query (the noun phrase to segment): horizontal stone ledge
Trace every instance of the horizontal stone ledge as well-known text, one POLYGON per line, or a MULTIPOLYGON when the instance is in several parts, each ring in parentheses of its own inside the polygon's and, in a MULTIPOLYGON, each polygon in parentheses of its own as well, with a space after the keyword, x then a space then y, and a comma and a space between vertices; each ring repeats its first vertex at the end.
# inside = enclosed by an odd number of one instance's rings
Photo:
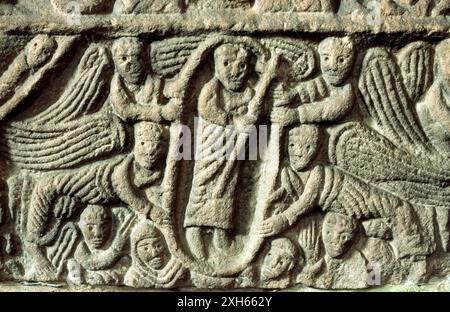
POLYGON ((325 13, 272 13, 258 14, 252 13, 238 14, 223 12, 202 12, 179 14, 149 14, 132 16, 114 15, 95 15, 81 16, 79 24, 70 23, 67 17, 59 17, 28 15, 0 16, 0 33, 17 35, 42 33, 71 35, 95 33, 110 37, 115 37, 127 35, 135 35, 156 34, 160 35, 197 33, 217 31, 240 34, 257 34, 278 33, 333 34, 346 33, 370 35, 385 34, 410 34, 419 33, 424 36, 447 37, 449 33, 450 19, 444 16, 420 18, 408 16, 392 16, 384 17, 381 25, 370 25, 366 16, 341 16, 325 13))

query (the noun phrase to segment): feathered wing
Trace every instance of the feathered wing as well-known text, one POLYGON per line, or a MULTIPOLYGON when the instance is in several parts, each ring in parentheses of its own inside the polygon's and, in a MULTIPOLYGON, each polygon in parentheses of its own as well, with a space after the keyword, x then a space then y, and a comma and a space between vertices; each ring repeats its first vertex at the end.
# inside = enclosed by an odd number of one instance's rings
POLYGON ((81 60, 74 77, 69 84, 60 98, 45 110, 34 117, 26 121, 27 123, 40 124, 54 123, 54 124, 72 121, 91 113, 93 109, 98 102, 105 89, 107 74, 107 70, 110 65, 106 50, 102 47, 94 46, 88 48, 81 60))
POLYGON ((185 37, 180 37, 167 39, 153 42, 151 46, 151 50, 150 54, 151 58, 152 69, 155 73, 168 78, 172 77, 178 74, 194 51, 199 47, 201 43, 205 40, 206 36, 189 36, 185 37))
POLYGON ((379 186, 413 203, 450 209, 450 166, 442 166, 446 161, 439 162, 436 158, 421 157, 413 155, 396 145, 375 131, 363 125, 356 123, 348 123, 336 130, 330 137, 329 150, 329 155, 331 163, 369 182, 379 186))
POLYGON ((123 148, 125 144, 125 130, 123 125, 111 115, 100 113, 91 113, 98 102, 106 84, 106 72, 109 62, 105 49, 97 46, 91 46, 86 52, 81 61, 74 78, 70 82, 66 90, 59 99, 45 110, 32 118, 22 121, 12 123, 3 127, 0 136, 0 155, 22 169, 44 171, 73 168, 87 161, 107 155, 123 148))
POLYGON ((399 68, 389 53, 385 50, 381 48, 374 48, 368 50, 362 65, 361 75, 359 81, 359 88, 363 97, 363 109, 370 119, 375 128, 393 143, 404 148, 412 153, 430 152, 431 148, 421 127, 414 110, 412 101, 403 82, 399 68))
POLYGON ((402 49, 397 56, 399 63, 400 69, 405 85, 405 89, 413 103, 417 103, 422 96, 424 94, 431 84, 433 79, 433 57, 432 48, 430 44, 420 41, 409 44, 402 49))
POLYGON ((44 171, 72 168, 86 161, 94 159, 119 150, 125 145, 125 131, 122 124, 108 116, 93 116, 74 121, 56 124, 37 125, 24 123, 13 124, 6 128, 0 140, 0 155, 12 162, 21 169, 44 171))

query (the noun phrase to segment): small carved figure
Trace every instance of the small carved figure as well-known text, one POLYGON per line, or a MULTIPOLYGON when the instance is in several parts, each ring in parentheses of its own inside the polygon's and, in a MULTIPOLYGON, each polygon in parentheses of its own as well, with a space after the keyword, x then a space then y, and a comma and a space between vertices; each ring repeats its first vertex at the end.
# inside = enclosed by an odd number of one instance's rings
POLYGON ((315 165, 310 167, 319 146, 319 131, 316 125, 302 125, 290 130, 288 136, 288 153, 291 169, 282 170, 282 185, 271 200, 275 202, 283 198, 283 194, 293 195, 293 203, 285 210, 275 211, 273 216, 262 222, 256 229, 256 233, 265 236, 271 236, 282 232, 297 223, 300 217, 314 210, 315 207, 320 207, 325 211, 335 212, 357 219, 367 219, 383 217, 389 217, 393 219, 394 234, 403 237, 402 242, 398 247, 401 257, 427 254, 429 252, 427 244, 423 242, 416 214, 410 204, 389 193, 375 187, 332 166, 315 165))
POLYGON ((140 122, 135 125, 135 142, 132 156, 120 156, 101 164, 92 165, 85 168, 80 168, 72 172, 50 175, 40 180, 36 185, 32 193, 27 224, 27 239, 30 244, 30 252, 35 261, 36 270, 42 269, 51 275, 52 269, 41 255, 40 247, 52 240, 63 219, 72 216, 77 209, 76 203, 96 205, 120 201, 125 204, 139 214, 161 222, 164 215, 160 206, 160 184, 162 176, 162 166, 158 166, 163 158, 165 153, 164 143, 167 139, 162 126, 147 122, 140 122), (63 207, 63 213, 52 210, 56 200, 62 197, 70 198, 69 204, 63 207))
POLYGON ((136 225, 131 234, 131 252, 132 264, 125 276, 124 285, 140 288, 171 288, 177 286, 177 282, 182 278, 185 271, 181 263, 175 258, 170 255, 163 235, 159 229, 149 220, 142 220, 136 225))
MULTIPOLYGON (((148 73, 147 69, 150 65, 147 59, 145 46, 136 38, 129 38, 125 37, 114 42, 112 50, 115 66, 117 71, 112 80, 110 101, 117 115, 124 121, 150 121, 158 123, 166 121, 173 121, 179 118, 182 111, 182 106, 187 93, 187 88, 196 69, 200 65, 203 60, 203 56, 214 42, 220 40, 219 37, 206 40, 203 45, 195 45, 199 48, 194 51, 190 57, 186 59, 176 80, 172 84, 170 90, 170 98, 166 100, 163 92, 164 88, 162 78, 154 73, 148 73)), ((177 63, 179 58, 174 60, 163 60, 167 68, 167 61, 171 64, 177 63)), ((184 43, 181 41, 177 44, 183 46, 184 43)))
POLYGON ((112 268, 125 254, 125 249, 131 227, 134 219, 132 214, 127 215, 118 225, 115 237, 107 247, 107 242, 111 236, 112 226, 112 218, 109 210, 102 206, 96 205, 88 205, 83 211, 80 216, 79 227, 83 235, 83 239, 78 246, 74 256, 78 263, 86 270, 85 279, 89 284, 120 284, 120 279, 116 276, 118 272, 98 272, 100 271, 112 268))
POLYGON ((317 101, 313 98, 311 103, 302 103, 299 97, 300 105, 294 108, 284 105, 274 106, 272 110, 271 117, 272 122, 279 123, 284 126, 290 125, 298 122, 302 124, 309 123, 328 122, 337 121, 346 115, 353 106, 355 101, 355 95, 352 84, 348 79, 354 63, 355 55, 353 43, 350 38, 346 37, 342 38, 331 37, 324 40, 319 44, 320 64, 322 72, 322 77, 325 82, 328 95, 325 99, 317 101))
POLYGON ((249 135, 249 128, 257 122, 263 109, 263 101, 274 75, 278 60, 276 56, 272 57, 270 63, 255 87, 252 86, 248 78, 250 71, 250 52, 244 45, 227 43, 222 45, 215 50, 214 55, 215 73, 214 78, 204 86, 199 96, 198 109, 201 123, 199 133, 200 150, 205 155, 200 155, 195 164, 193 182, 190 199, 185 216, 184 225, 191 250, 198 259, 206 259, 206 252, 203 237, 204 229, 213 228, 213 242, 216 249, 221 250, 230 245, 229 232, 233 230, 233 214, 235 202, 235 194, 241 163, 237 158, 245 148, 249 135), (217 148, 219 142, 226 142, 223 146, 217 148), (211 153, 211 148, 218 150, 211 153))

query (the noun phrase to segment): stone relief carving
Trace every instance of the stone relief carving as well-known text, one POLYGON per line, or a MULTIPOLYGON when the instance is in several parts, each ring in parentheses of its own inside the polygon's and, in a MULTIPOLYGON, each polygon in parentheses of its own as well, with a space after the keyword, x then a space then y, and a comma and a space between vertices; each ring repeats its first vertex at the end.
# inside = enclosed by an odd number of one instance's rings
MULTIPOLYGON (((360 289, 378 285, 427 282, 431 277, 449 274, 450 209, 449 36, 400 36, 389 45, 382 35, 368 36, 348 31, 308 35, 211 32, 143 35, 118 31, 112 35, 36 34, 22 37, 15 54, 2 60, 0 83, 0 280, 61 282, 92 285, 124 285, 137 288, 250 288, 281 289, 299 285, 328 289, 360 289)), ((263 12, 266 19, 278 14, 346 15, 352 10, 368 10, 368 1, 80 1, 81 15, 115 15, 166 14, 171 18, 201 10, 232 12, 248 11, 263 12)), ((410 15, 431 19, 448 14, 448 1, 380 1, 382 16, 410 15)), ((67 15, 68 1, 51 0, 51 10, 67 15)), ((18 7, 18 12, 33 12, 25 0, 0 6, 18 7)))

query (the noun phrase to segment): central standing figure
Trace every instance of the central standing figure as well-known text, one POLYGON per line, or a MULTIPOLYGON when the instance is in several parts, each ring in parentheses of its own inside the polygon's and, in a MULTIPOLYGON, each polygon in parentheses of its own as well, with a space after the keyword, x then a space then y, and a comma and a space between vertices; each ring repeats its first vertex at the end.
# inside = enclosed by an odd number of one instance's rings
POLYGON ((272 57, 268 66, 258 82, 254 86, 249 78, 251 64, 251 53, 245 45, 227 43, 218 47, 214 53, 215 76, 202 88, 198 102, 199 121, 196 159, 191 192, 184 222, 187 238, 191 251, 195 257, 201 260, 206 260, 206 250, 204 240, 204 231, 212 228, 213 236, 213 246, 220 251, 230 245, 229 233, 233 230, 233 215, 235 203, 235 193, 242 161, 237 160, 245 151, 250 133, 260 116, 263 109, 263 101, 271 82, 274 77, 279 57, 272 57))

